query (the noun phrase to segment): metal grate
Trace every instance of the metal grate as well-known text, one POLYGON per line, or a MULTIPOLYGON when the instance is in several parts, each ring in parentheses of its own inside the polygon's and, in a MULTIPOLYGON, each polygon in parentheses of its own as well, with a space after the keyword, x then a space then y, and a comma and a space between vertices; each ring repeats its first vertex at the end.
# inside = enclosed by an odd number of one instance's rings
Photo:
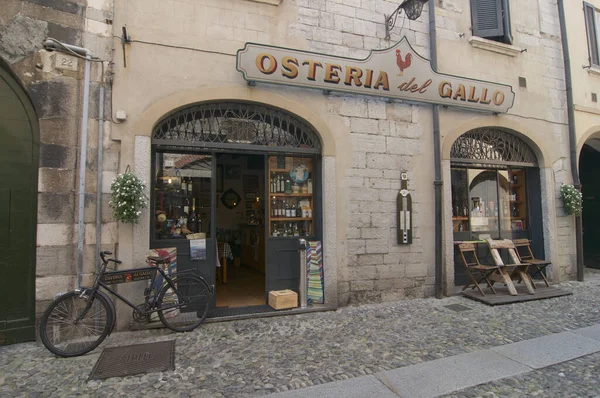
POLYGON ((112 377, 123 377, 136 374, 158 372, 175 369, 174 359, 175 351, 175 340, 171 340, 142 344, 105 348, 102 353, 90 375, 90 379, 106 379, 112 377))
POLYGON ((515 136, 503 130, 495 128, 481 128, 467 132, 460 136, 454 143, 451 149, 450 155, 452 162, 459 163, 465 163, 496 164, 500 165, 509 164, 529 166, 533 166, 537 165, 537 160, 535 154, 527 144, 515 136))
POLYGON ((471 308, 460 304, 450 304, 452 305, 448 305, 444 306, 444 307, 454 311, 459 312, 471 310, 471 308))
POLYGON ((167 117, 158 123, 153 132, 153 144, 167 147, 188 146, 231 148, 266 146, 272 149, 300 149, 304 152, 319 153, 321 149, 321 142, 319 137, 312 127, 302 120, 283 111, 261 105, 246 103, 227 102, 196 105, 179 111, 167 117))

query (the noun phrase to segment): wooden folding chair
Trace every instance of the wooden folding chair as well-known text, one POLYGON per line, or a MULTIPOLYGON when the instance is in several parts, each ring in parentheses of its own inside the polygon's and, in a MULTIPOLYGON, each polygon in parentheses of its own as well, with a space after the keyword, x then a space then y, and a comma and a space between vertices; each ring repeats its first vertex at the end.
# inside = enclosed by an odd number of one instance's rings
POLYGON ((535 294, 533 283, 527 272, 527 270, 530 265, 529 263, 523 263, 518 256, 513 242, 507 239, 500 240, 486 239, 491 253, 495 263, 499 268, 499 272, 491 275, 489 280, 502 282, 506 285, 510 295, 518 295, 516 288, 512 282, 513 279, 517 279, 523 282, 530 294, 535 294), (499 249, 505 249, 508 251, 512 264, 504 264, 499 252, 499 249))
POLYGON ((471 282, 466 285, 462 288, 463 291, 473 284, 473 287, 478 289, 482 296, 486 295, 478 284, 484 280, 485 280, 488 286, 495 295, 496 293, 492 283, 489 279, 489 276, 496 271, 498 267, 490 265, 485 265, 480 263, 476 253, 475 245, 471 243, 464 243, 458 245, 460 253, 468 275, 471 278, 471 282))
POLYGON ((533 254, 530 245, 530 241, 527 239, 514 239, 513 242, 516 249, 517 254, 522 262, 530 263, 534 270, 531 276, 532 280, 539 273, 547 287, 550 287, 549 283, 543 271, 551 262, 544 260, 540 259, 536 259, 533 254))

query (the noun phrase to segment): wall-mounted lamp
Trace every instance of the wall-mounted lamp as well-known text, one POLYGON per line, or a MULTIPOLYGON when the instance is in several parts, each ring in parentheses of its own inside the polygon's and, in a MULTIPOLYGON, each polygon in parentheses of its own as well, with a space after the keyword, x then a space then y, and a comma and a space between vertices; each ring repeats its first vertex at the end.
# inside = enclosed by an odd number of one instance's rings
POLYGON ((428 2, 428 0, 404 0, 396 9, 390 16, 385 15, 385 19, 386 35, 385 39, 388 40, 390 39, 390 32, 395 25, 398 15, 403 11, 408 19, 415 20, 420 17, 424 4, 428 2))

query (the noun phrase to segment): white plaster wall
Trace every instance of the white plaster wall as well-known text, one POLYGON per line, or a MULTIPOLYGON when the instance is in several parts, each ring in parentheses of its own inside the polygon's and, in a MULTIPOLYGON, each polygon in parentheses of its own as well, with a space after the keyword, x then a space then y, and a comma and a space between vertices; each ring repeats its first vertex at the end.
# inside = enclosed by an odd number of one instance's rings
MULTIPOLYGON (((121 166, 137 162, 134 135, 150 136, 153 125, 166 113, 189 104, 208 100, 239 99, 270 104, 301 116, 314 125, 324 139, 324 188, 325 224, 324 257, 326 272, 327 300, 339 299, 339 303, 389 300, 433 295, 434 279, 434 247, 433 143, 430 106, 409 104, 354 95, 324 95, 319 91, 262 84, 250 88, 235 69, 235 51, 249 41, 352 57, 365 57, 370 50, 388 47, 405 35, 420 54, 428 57, 428 6, 418 21, 399 21, 390 41, 384 40, 383 14, 390 14, 400 1, 368 0, 346 2, 319 0, 284 1, 278 6, 240 0, 211 0, 195 3, 173 0, 148 3, 141 0, 132 0, 115 4, 115 29, 125 24, 135 42, 126 46, 127 68, 123 66, 121 49, 117 49, 115 55, 114 109, 127 110, 128 122, 113 127, 112 138, 122 141, 121 166), (401 170, 407 170, 414 209, 414 244, 407 246, 396 245, 395 204, 401 170)), ((543 169, 552 169, 556 161, 568 155, 565 101, 560 42, 553 19, 556 15, 550 0, 526 0, 511 5, 515 46, 528 50, 513 57, 475 48, 470 43, 470 9, 468 0, 439 0, 436 10, 439 32, 439 63, 441 72, 510 84, 516 93, 515 105, 507 115, 491 115, 441 108, 441 137, 444 154, 444 197, 450 199, 449 148, 459 135, 475 127, 500 126, 518 132, 534 149, 543 169), (527 77, 527 89, 518 88, 518 76, 527 77)), ((545 225, 547 255, 559 260, 556 266, 568 269, 570 250, 556 248, 558 229, 568 230, 570 225, 545 225)), ((448 199, 444 204, 444 258, 447 284, 450 288, 453 282, 451 211, 448 199)), ((543 218, 557 218, 555 173, 544 171, 543 192, 547 197, 543 218)), ((147 248, 147 242, 122 235, 126 232, 120 228, 120 246, 125 253, 131 246, 131 261, 147 248)), ((144 226, 140 223, 131 233, 137 236, 144 226)))

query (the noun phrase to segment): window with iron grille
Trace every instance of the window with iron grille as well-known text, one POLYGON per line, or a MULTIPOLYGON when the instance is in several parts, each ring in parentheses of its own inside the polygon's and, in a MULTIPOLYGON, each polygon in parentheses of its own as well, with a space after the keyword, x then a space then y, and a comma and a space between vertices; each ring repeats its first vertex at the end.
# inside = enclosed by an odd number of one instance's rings
POLYGON ((589 60, 590 65, 598 66, 600 65, 599 52, 599 45, 600 41, 598 36, 600 25, 600 13, 593 5, 584 2, 584 13, 586 28, 587 38, 588 42, 589 60))
POLYGON ((267 146, 269 151, 313 153, 321 153, 321 143, 320 138, 316 132, 308 123, 297 117, 279 109, 258 104, 239 102, 226 102, 199 104, 176 112, 166 117, 157 124, 153 131, 153 144, 159 147, 194 147, 236 150, 260 149, 267 146))
POLYGON ((476 36, 508 44, 512 44, 513 39, 511 33, 510 15, 509 0, 471 0, 471 10, 473 35, 476 36))

